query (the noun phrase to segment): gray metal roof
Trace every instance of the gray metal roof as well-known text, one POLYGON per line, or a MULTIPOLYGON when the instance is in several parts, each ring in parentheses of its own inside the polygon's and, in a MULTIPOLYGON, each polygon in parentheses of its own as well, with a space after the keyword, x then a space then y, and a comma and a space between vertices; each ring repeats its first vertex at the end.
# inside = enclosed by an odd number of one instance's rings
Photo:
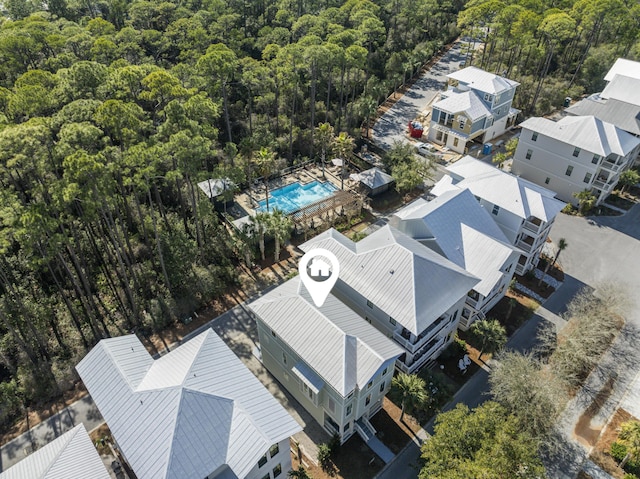
POLYGON ((83 424, 81 423, 75 427, 25 458, 0 474, 0 479, 110 479, 109 475, 83 424))
POLYGON ((304 252, 314 248, 324 248, 334 253, 340 263, 340 277, 338 281, 338 288, 342 282, 366 298, 408 330, 418 335, 463 297, 479 282, 477 278, 444 257, 395 229, 386 225, 357 243, 352 242, 336 231, 332 229, 299 246, 304 252), (350 247, 344 247, 347 242, 351 243, 350 247))
POLYGON ((473 288, 484 296, 488 295, 503 275, 501 270, 507 262, 512 262, 521 253, 513 247, 491 216, 478 202, 468 189, 446 192, 429 202, 421 198, 400 210, 391 218, 390 224, 430 247, 435 242, 438 250, 450 260, 482 280, 473 288))
POLYGON ((556 122, 542 117, 533 117, 528 119, 520 124, 522 128, 530 130, 564 143, 604 157, 614 154, 626 157, 640 143, 639 139, 614 125, 592 116, 566 116, 556 122))
POLYGON ((582 100, 564 110, 569 114, 579 116, 584 116, 591 115, 601 119, 601 120, 612 124, 623 130, 635 135, 640 135, 640 107, 636 105, 613 98, 606 99, 601 99, 598 94, 582 100))
POLYGON ((635 105, 640 106, 640 79, 621 75, 615 75, 613 79, 599 95, 600 98, 606 100, 613 99, 618 100, 635 105))
POLYGON ((604 79, 606 81, 612 81, 616 75, 622 75, 626 76, 640 79, 640 63, 638 62, 622 58, 618 58, 614 64, 605 76, 604 79))
POLYGON ((209 179, 198 183, 198 187, 204 192, 207 197, 211 199, 216 197, 220 195, 226 191, 234 188, 234 183, 228 178, 221 179, 220 177, 216 179, 209 179))
POLYGON ((369 169, 364 171, 358 174, 358 178, 360 182, 369 188, 373 190, 385 185, 392 183, 395 181, 393 177, 376 167, 369 169))
POLYGON ((453 114, 463 112, 469 117, 471 121, 475 121, 479 119, 490 115, 491 113, 484 103, 475 92, 470 91, 460 93, 446 92, 448 96, 433 104, 433 107, 453 114))
POLYGON ((154 361, 136 336, 132 335, 103 340, 75 367, 106 421, 119 446, 139 479, 205 477, 226 464, 239 477, 245 477, 270 446, 301 430, 301 428, 214 332, 207 330, 178 348, 154 361))
MULTIPOLYGON (((251 303, 250 307, 271 330, 294 350, 305 364, 326 383, 342 395, 346 396, 357 387, 362 389, 385 363, 401 355, 405 351, 397 345, 333 295, 329 295, 322 307, 316 307, 299 277, 295 277, 251 303)), ((307 377, 317 390, 322 387, 312 377, 307 377)), ((301 374, 305 376, 305 367, 296 365, 301 374)))
POLYGON ((485 71, 476 67, 471 66, 447 75, 450 78, 458 81, 480 91, 495 94, 517 87, 520 83, 485 71))
POLYGON ((503 171, 489 164, 485 163, 467 155, 445 169, 455 178, 446 175, 434 186, 431 193, 438 197, 445 191, 453 189, 469 189, 473 195, 479 197, 524 219, 534 216, 546 222, 551 222, 566 204, 555 198, 555 192, 524 179, 503 171))

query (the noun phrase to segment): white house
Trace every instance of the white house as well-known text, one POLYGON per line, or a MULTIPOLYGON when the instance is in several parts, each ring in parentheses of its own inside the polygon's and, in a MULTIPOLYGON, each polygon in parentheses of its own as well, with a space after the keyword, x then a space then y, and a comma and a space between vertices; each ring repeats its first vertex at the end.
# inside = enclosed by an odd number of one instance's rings
POLYGON ((567 116, 556 122, 545 118, 533 117, 521 123, 522 131, 512 166, 512 172, 539 185, 547 187, 557 192, 557 198, 578 205, 578 200, 573 195, 587 189, 595 195, 597 205, 605 200, 616 185, 622 172, 631 167, 640 149, 640 139, 613 125, 592 116, 567 116))
POLYGON ((110 475, 107 471, 83 424, 81 423, 20 461, 0 474, 0 479, 110 479, 110 475))
POLYGON ((557 214, 564 208, 565 203, 555 198, 555 192, 517 176, 510 174, 472 157, 466 156, 446 168, 448 174, 438 181, 431 191, 432 195, 439 196, 450 190, 468 189, 496 222, 511 244, 517 247, 521 252, 515 272, 522 275, 537 265, 541 251, 557 214))
POLYGON ((432 105, 431 119, 428 136, 429 140, 447 147, 459 153, 465 153, 467 145, 472 141, 484 143, 502 134, 513 126, 519 111, 511 106, 516 89, 519 83, 485 71, 475 67, 468 67, 448 75, 448 89, 440 94, 440 99, 432 105))
POLYGON ((595 93, 565 109, 566 113, 576 116, 594 116, 604 122, 610 123, 632 135, 640 137, 640 63, 626 59, 618 58, 612 67, 604 78, 607 84, 603 92, 595 93))
POLYGON ((251 303, 250 308, 255 312, 263 364, 315 419, 321 425, 331 434, 337 434, 343 443, 357 431, 367 442, 374 437, 375 430, 367 420, 382 408, 382 401, 390 386, 396 358, 403 353, 402 349, 382 334, 331 293, 322 306, 317 308, 299 277, 295 277, 251 303))
POLYGON ((435 359, 452 340, 460 318, 467 294, 480 280, 449 260, 392 227, 386 225, 357 243, 352 241, 332 228, 300 246, 304 252, 316 248, 324 248, 335 254, 340 264, 340 276, 331 293, 388 337, 392 338, 403 347, 404 351, 397 363, 397 367, 404 372, 415 372, 429 361, 435 359))
POLYGON ((139 479, 186 478, 242 478, 255 479, 285 477, 291 466, 289 437, 302 429, 216 334, 208 330, 155 361, 135 335, 104 339, 75 367, 106 421, 120 451, 139 479))
POLYGON ((475 319, 485 317, 486 313, 504 296, 515 271, 521 252, 512 245, 488 212, 481 206, 468 189, 447 191, 430 202, 421 198, 406 206, 393 215, 389 224, 444 256, 481 280, 468 292, 459 327, 465 331, 475 319))

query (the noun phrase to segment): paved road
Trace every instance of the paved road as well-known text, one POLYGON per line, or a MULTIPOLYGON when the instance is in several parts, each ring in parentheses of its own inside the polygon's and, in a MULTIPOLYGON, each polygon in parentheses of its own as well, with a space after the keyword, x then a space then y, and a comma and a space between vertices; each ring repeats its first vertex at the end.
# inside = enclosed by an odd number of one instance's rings
POLYGON ((446 75, 458 70, 464 55, 460 54, 461 42, 459 39, 432 68, 418 79, 407 93, 406 93, 377 121, 372 130, 373 141, 383 149, 389 149, 395 141, 405 141, 409 121, 415 119, 444 87, 447 81, 446 75))

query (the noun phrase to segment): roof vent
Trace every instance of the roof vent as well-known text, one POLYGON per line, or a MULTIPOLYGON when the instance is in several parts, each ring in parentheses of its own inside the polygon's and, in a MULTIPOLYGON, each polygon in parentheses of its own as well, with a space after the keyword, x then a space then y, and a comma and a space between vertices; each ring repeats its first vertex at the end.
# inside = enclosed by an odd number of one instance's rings
POLYGON ((390 269, 390 274, 393 275, 395 271, 392 269, 391 271, 390 269))

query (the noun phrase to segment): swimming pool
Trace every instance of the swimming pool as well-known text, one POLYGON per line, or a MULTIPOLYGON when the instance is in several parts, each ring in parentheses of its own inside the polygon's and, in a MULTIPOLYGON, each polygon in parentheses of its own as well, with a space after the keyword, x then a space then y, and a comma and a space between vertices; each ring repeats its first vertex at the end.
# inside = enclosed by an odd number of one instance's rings
MULTIPOLYGON (((317 180, 303 185, 298 182, 279 188, 269 192, 269 211, 277 209, 287 214, 303 208, 303 207, 332 195, 338 188, 329 182, 321 182, 317 180)), ((255 209, 258 212, 266 212, 266 200, 260 200, 259 207, 255 209)))

